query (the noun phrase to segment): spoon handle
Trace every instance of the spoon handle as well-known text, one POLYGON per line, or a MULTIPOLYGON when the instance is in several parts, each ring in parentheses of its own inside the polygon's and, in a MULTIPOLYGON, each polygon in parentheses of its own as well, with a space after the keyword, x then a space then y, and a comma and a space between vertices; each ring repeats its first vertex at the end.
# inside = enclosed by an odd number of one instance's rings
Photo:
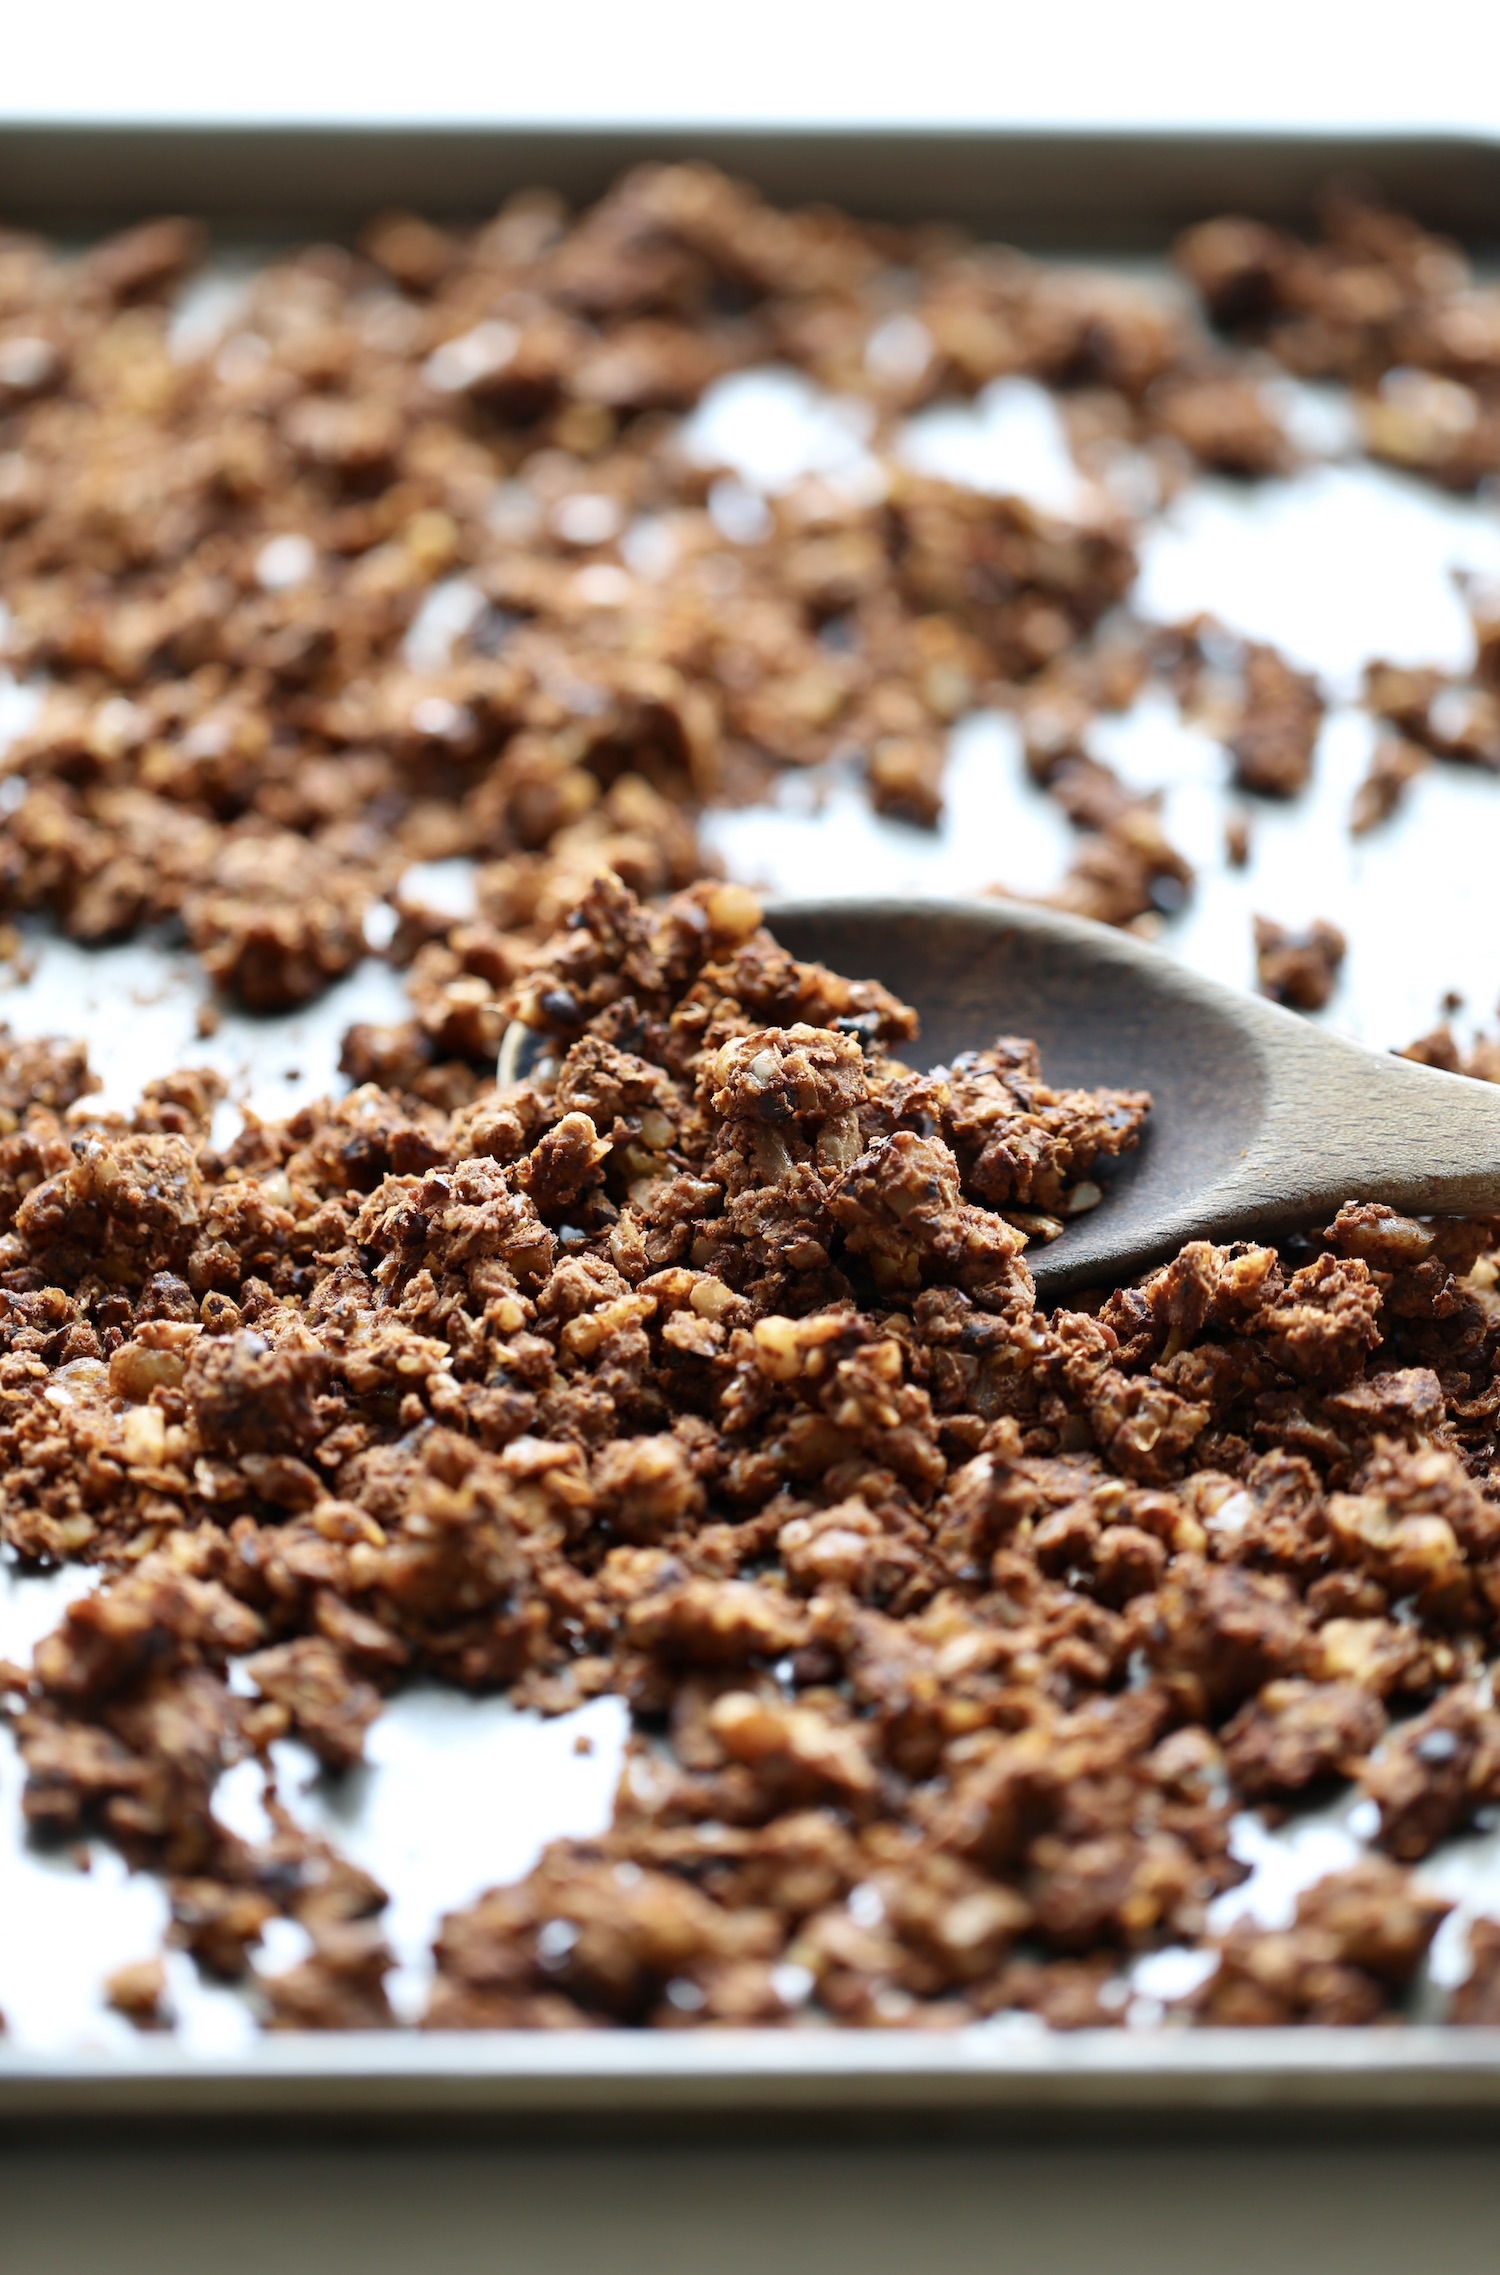
POLYGON ((1192 973, 1153 944, 1052 910, 1017 903, 836 900, 773 904, 767 915, 791 953, 882 981, 921 1013, 920 1062, 928 1067, 989 1044, 998 1032, 1035 1038, 1049 1082, 1148 1091, 1155 1103, 1142 1145, 1107 1176, 1100 1203, 1026 1258, 1043 1301, 1132 1279, 1195 1239, 1228 1242, 1326 1226, 1346 1200, 1382 1201, 1408 1213, 1500 1216, 1500 1088, 1366 1049, 1266 1001, 1192 973))
POLYGON ((1277 1229, 1331 1215, 1348 1199, 1376 1200, 1418 1214, 1500 1215, 1500 1087, 1374 1052, 1299 1021, 1257 1005, 1266 1087, 1263 1119, 1240 1162, 1201 1203, 1205 1224, 1233 1225, 1240 1234, 1277 1229))

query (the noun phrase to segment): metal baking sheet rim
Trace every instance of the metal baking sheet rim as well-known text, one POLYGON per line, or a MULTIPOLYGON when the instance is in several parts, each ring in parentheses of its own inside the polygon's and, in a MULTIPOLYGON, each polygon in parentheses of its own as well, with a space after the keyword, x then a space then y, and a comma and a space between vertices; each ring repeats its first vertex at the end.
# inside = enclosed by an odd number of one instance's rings
MULTIPOLYGON (((1181 2113, 1500 2113, 1500 2029, 1410 2028, 1059 2034, 1001 2041, 983 2027, 967 2033, 373 2033, 268 2037, 250 2053, 214 2060, 145 2036, 131 2051, 49 2056, 0 2050, 0 2125, 69 2120, 494 2117, 981 2114, 1072 2117, 1181 2113)), ((1275 218, 1295 218, 1326 174, 1356 165, 1434 222, 1481 238, 1500 234, 1500 136, 1300 132, 1217 135, 907 128, 726 130, 670 126, 292 127, 0 121, 0 205, 13 223, 104 226, 173 203, 244 228, 293 226, 333 228, 399 198, 460 210, 538 178, 587 195, 623 165, 650 155, 715 157, 781 196, 824 196, 877 209, 1036 229, 1038 236, 1096 245, 1163 232, 1197 212, 1252 202, 1275 218)))
POLYGON ((1209 212, 1249 208, 1276 222, 1304 221, 1318 188, 1331 174, 1364 174, 1431 225, 1483 242, 1500 236, 1500 133, 1328 128, 1185 130, 831 124, 694 125, 680 122, 624 121, 278 122, 6 120, 0 107, 0 210, 10 223, 70 230, 105 227, 161 209, 196 210, 230 233, 349 233, 374 209, 415 203, 437 213, 478 217, 515 189, 545 180, 577 200, 598 195, 621 169, 649 158, 697 158, 718 162, 787 202, 824 198, 890 219, 949 219, 1018 236, 1042 249, 1140 247, 1209 212))
POLYGON ((358 2117, 804 2114, 818 2116, 931 2112, 1075 2116, 1143 2113, 1500 2112, 1500 2029, 1415 2028, 1371 2032, 1320 2028, 1182 2032, 1147 2040, 1112 2032, 1081 2032, 997 2045, 982 2034, 819 2034, 815 2041, 776 2033, 402 2034, 271 2038, 251 2056, 216 2062, 146 2040, 133 2055, 0 2056, 0 2124, 70 2118, 358 2117))

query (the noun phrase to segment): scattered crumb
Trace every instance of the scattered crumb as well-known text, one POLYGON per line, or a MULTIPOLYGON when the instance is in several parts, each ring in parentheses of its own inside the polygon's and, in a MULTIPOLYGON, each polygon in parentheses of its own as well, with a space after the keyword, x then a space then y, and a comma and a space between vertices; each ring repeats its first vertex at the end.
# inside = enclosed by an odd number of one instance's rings
POLYGON ((1257 982, 1262 993, 1291 1008, 1305 1012, 1319 1011, 1328 1003, 1348 948, 1345 936, 1337 927, 1317 919, 1305 931, 1297 932, 1257 915, 1254 924, 1257 982))
POLYGON ((1419 744, 1396 733, 1379 737, 1366 777, 1357 788, 1351 805, 1349 826, 1351 835, 1362 836, 1395 813, 1410 783, 1430 766, 1430 753, 1419 744))
POLYGON ((160 2029, 169 2026, 171 2017, 167 2002, 167 1982, 164 1964, 159 1957, 124 1965, 108 1978, 105 1985, 105 1997, 108 2004, 142 2029, 160 2029))

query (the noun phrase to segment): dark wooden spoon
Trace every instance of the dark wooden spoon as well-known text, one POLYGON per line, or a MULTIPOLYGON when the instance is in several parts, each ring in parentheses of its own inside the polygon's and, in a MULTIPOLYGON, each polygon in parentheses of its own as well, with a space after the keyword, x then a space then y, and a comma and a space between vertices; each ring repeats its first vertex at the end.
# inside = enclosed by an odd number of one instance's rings
POLYGON ((1197 976, 1149 945, 1100 925, 1018 903, 882 900, 771 903, 766 922, 788 950, 852 977, 879 979, 921 1014, 921 1041, 903 1054, 925 1069, 1007 1034, 1033 1038, 1052 1084, 1145 1088, 1155 1104, 1141 1148, 1112 1168, 1102 1201, 1049 1245, 1026 1252, 1040 1292, 1050 1300, 1080 1286, 1128 1280, 1196 1236, 1218 1240, 1272 1235, 1327 1222, 1346 1199, 1380 1200, 1423 1214, 1500 1214, 1500 1088, 1367 1050, 1251 995, 1242 995, 1197 976))

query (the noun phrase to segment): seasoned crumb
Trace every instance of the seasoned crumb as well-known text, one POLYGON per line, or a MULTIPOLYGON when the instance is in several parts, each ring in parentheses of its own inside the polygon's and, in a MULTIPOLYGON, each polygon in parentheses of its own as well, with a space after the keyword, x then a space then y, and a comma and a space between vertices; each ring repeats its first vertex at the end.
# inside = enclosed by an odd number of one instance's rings
POLYGON ((1228 738, 1237 788, 1277 799, 1291 798, 1304 789, 1310 780, 1324 709, 1324 700, 1312 676, 1295 671, 1272 647, 1252 642, 1245 649, 1240 715, 1228 738))
POLYGON ((1471 1046, 1465 1051, 1446 1022, 1424 1036, 1417 1038, 1399 1054, 1417 1063, 1487 1081, 1500 1081, 1500 1040, 1481 1032, 1475 1035, 1471 1046))
POLYGON ((280 1975, 258 1975, 256 1984, 268 2011, 268 2027, 274 2030, 347 2030, 391 2028, 395 2022, 383 1981, 395 1961, 377 1924, 357 1920, 317 1924, 313 1930, 314 1950, 308 1959, 280 1975))
POLYGON ((126 1964, 111 1975, 104 1986, 107 2004, 142 2029, 159 2029, 169 2026, 171 2021, 165 1968, 159 1958, 126 1964))
POLYGON ((1159 432, 1184 447, 1201 466, 1241 477, 1263 477, 1291 472, 1297 455, 1268 395, 1252 375, 1230 366, 1186 374, 1158 383, 1149 401, 1159 432))
POLYGON ((1328 2026, 1399 2020, 1396 2000, 1413 1975, 1451 1904, 1414 1886, 1410 1876, 1380 1859, 1370 1859, 1319 1881, 1299 1898, 1293 1923, 1286 1929, 1264 1929, 1248 1919, 1237 1923, 1222 1940, 1218 1969, 1190 2003, 1197 2019, 1216 2027, 1273 2027, 1302 2022, 1328 2026))
POLYGON ((1296 1010, 1310 1012, 1322 1009, 1329 1001, 1347 951, 1347 939, 1338 928, 1318 919, 1300 933, 1258 915, 1254 920, 1257 982, 1262 993, 1296 1010))
POLYGON ((1120 927, 1175 913, 1185 905, 1195 880, 1192 867, 1168 839, 1159 817, 1160 795, 1134 793, 1110 767, 1088 754, 1080 738, 1080 722, 1071 704, 1042 696, 1027 710, 1025 748, 1028 773, 1058 804, 1081 835, 1081 847, 1060 887, 1048 897, 1050 905, 1120 927))

